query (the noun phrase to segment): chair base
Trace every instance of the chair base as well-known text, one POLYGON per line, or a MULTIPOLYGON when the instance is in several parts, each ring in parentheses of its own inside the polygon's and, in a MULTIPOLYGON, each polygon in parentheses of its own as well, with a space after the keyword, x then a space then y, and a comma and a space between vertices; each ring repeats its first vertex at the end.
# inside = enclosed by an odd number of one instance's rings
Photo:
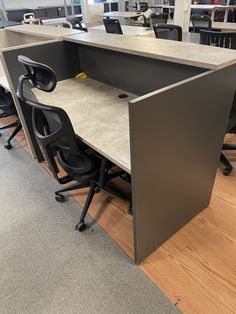
MULTIPOLYGON (((124 200, 128 200, 125 196, 118 192, 113 189, 102 182, 92 180, 91 182, 79 183, 74 184, 66 187, 55 192, 55 199, 59 202, 61 203, 66 201, 65 197, 62 193, 71 191, 88 187, 90 186, 90 189, 84 206, 81 214, 79 222, 76 224, 75 229, 76 230, 81 232, 85 230, 88 226, 85 222, 85 218, 91 203, 95 194, 96 193, 97 193, 102 189, 113 195, 120 198, 124 200)), ((107 175, 107 180, 104 181, 107 182, 114 178, 124 174, 124 171, 121 171, 114 174, 114 173, 107 175)), ((60 179, 59 178, 60 183, 65 183, 69 182, 73 180, 70 176, 66 176, 60 179)), ((131 202, 128 211, 131 215, 132 213, 132 205, 131 202)))
MULTIPOLYGON (((227 176, 232 172, 233 168, 231 164, 228 160, 223 153, 221 153, 220 160, 220 161, 223 165, 224 166, 223 173, 226 177, 227 176)), ((228 144, 223 144, 222 150, 236 150, 236 145, 228 144)))
MULTIPOLYGON (((22 128, 21 122, 18 120, 10 124, 0 127, 0 130, 3 130, 9 128, 15 127, 15 128, 10 136, 7 141, 4 147, 5 148, 9 150, 12 148, 11 140, 17 135, 22 128)), ((0 135, 1 137, 1 133, 0 135)))

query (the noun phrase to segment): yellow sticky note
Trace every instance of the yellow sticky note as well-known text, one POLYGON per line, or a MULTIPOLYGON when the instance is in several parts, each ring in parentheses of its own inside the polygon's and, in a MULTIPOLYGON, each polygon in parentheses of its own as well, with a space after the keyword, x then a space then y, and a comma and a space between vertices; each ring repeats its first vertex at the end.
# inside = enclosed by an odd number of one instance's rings
POLYGON ((78 74, 77 73, 76 78, 83 79, 87 78, 87 75, 83 72, 82 72, 78 74))

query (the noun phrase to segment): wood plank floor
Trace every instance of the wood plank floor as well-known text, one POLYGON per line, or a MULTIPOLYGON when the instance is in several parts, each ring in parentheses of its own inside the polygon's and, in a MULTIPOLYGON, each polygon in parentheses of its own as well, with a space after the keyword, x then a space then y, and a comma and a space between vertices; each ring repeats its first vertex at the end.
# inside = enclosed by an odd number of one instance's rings
MULTIPOLYGON (((236 188, 236 171, 235 169, 229 177, 223 177, 221 170, 218 170, 210 206, 196 217, 160 247, 139 266, 150 278, 169 298, 173 303, 177 303, 178 308, 185 313, 236 313, 236 188)), ((90 214, 125 252, 132 258, 133 252, 132 217, 126 213, 127 204, 105 193, 102 192, 96 195, 89 212, 90 214)), ((79 203, 83 205, 87 190, 72 193, 72 195, 79 203)), ((236 152, 230 152, 226 154, 236 169, 236 157, 236 152)), ((27 145, 22 132, 17 138, 18 142, 27 150, 27 145)), ((236 143, 236 135, 229 135, 227 141, 236 143)), ((6 123, 10 119, 1 119, 0 123, 6 123)), ((4 142, 1 138, 0 143, 2 147, 4 142)), ((43 167, 47 168, 46 164, 42 163, 43 167)))

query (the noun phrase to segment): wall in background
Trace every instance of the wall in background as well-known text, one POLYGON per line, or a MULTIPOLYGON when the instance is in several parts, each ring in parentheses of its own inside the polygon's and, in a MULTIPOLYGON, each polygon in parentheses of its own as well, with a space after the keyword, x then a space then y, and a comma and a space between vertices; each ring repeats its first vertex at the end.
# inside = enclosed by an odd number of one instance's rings
MULTIPOLYGON (((5 3, 6 10, 12 9, 31 8, 29 9, 33 8, 33 9, 38 7, 49 6, 62 6, 64 5, 64 1, 62 0, 4 0, 4 5, 5 3)), ((67 0, 68 5, 69 5, 69 1, 67 0)))

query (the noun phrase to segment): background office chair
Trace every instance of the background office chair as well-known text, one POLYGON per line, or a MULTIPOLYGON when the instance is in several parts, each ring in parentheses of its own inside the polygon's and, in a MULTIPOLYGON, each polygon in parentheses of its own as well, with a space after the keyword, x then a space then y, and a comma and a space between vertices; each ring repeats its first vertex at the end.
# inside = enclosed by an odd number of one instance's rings
POLYGON ((73 29, 79 30, 83 31, 88 32, 88 29, 82 25, 82 19, 78 17, 69 17, 65 20, 71 24, 73 29))
MULTIPOLYGON (((236 92, 235 94, 234 100, 233 104, 228 122, 226 133, 232 133, 236 134, 236 92)), ((229 161, 228 160, 223 153, 221 153, 220 160, 224 167, 223 172, 223 174, 227 176, 228 175, 230 174, 233 168, 229 161)), ((224 143, 222 149, 223 150, 236 150, 236 145, 228 144, 224 143)))
MULTIPOLYGON (((219 47, 225 48, 236 49, 236 33, 224 32, 220 32, 201 30, 200 33, 200 44, 209 45, 213 45, 219 47)), ((234 101, 232 107, 231 113, 229 119, 227 128, 226 133, 236 133, 236 95, 235 93, 234 101)), ((233 168, 229 161, 228 160, 223 153, 221 153, 220 160, 224 167, 223 171, 224 175, 229 175, 231 172, 233 168)), ((236 150, 236 145, 224 144, 223 145, 222 150, 236 150)))
POLYGON ((201 30, 200 33, 200 44, 206 45, 210 45, 218 47, 234 49, 236 49, 236 33, 232 32, 223 32, 209 31, 201 30))
POLYGON ((212 27, 212 22, 211 18, 207 15, 193 14, 191 15, 191 19, 193 27, 193 32, 199 33, 201 29, 202 30, 208 30, 210 31, 212 27))
POLYGON ((119 34, 123 34, 123 33, 120 23, 118 19, 103 19, 103 22, 107 33, 119 34))
POLYGON ((149 18, 146 18, 144 14, 143 16, 144 22, 144 27, 150 27, 151 25, 152 23, 152 25, 157 24, 166 24, 168 20, 169 15, 167 14, 169 13, 152 13, 149 18))
POLYGON ((73 29, 72 24, 67 21, 64 21, 64 22, 58 25, 58 27, 59 27, 62 28, 60 27, 64 28, 73 29))
POLYGON ((182 41, 182 29, 180 26, 168 24, 155 24, 157 25, 153 25, 153 27, 156 38, 165 39, 171 40, 182 41))
MULTIPOLYGON (((140 11, 143 12, 147 11, 148 9, 148 3, 146 2, 139 2, 140 11)), ((138 9, 137 6, 137 2, 135 6, 136 10, 138 9)))
POLYGON ((50 92, 54 90, 57 83, 55 74, 52 69, 45 65, 35 62, 24 56, 18 56, 19 62, 23 64, 27 72, 19 78, 18 91, 18 96, 22 106, 27 105, 32 108, 32 120, 34 133, 37 141, 43 153, 51 171, 55 178, 63 185, 74 180, 78 182, 55 192, 55 197, 57 201, 62 202, 66 200, 62 193, 65 192, 88 187, 90 188, 79 222, 76 226, 76 230, 83 231, 86 226, 84 220, 94 195, 101 188, 117 196, 122 197, 120 194, 114 191, 105 184, 116 177, 126 174, 123 170, 115 172, 116 171, 109 172, 114 165, 104 157, 87 148, 76 136, 68 116, 64 110, 60 108, 43 105, 36 100, 27 88, 29 83, 33 87, 45 92, 50 92), (58 175, 59 171, 55 159, 55 154, 60 164, 67 174, 65 177, 59 178, 58 175))
MULTIPOLYGON (((13 99, 10 93, 5 91, 1 86, 0 91, 0 108, 2 112, 0 115, 0 117, 7 117, 12 115, 16 115, 17 113, 13 99)), ((7 149, 11 149, 12 147, 11 141, 18 133, 22 128, 22 126, 18 118, 16 121, 2 126, 1 125, 0 130, 3 130, 11 128, 15 128, 8 139, 4 147, 7 149)), ((1 137, 1 132, 0 135, 1 137)))

